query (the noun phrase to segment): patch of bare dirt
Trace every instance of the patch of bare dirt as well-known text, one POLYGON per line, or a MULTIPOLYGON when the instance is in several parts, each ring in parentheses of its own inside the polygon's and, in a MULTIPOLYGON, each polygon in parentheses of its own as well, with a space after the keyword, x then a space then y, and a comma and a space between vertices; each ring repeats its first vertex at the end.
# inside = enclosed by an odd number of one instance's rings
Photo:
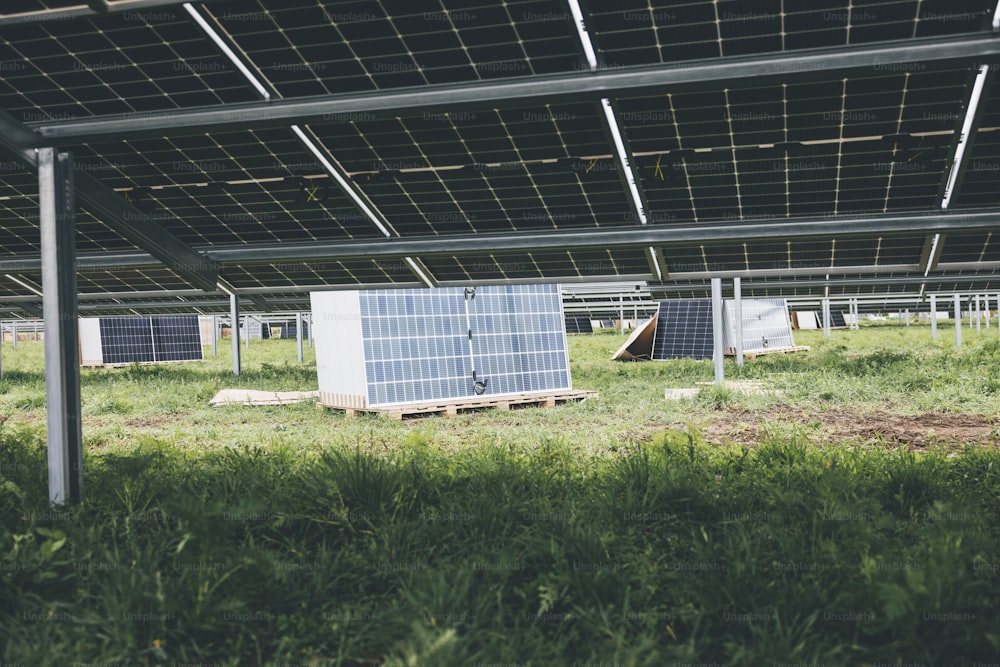
POLYGON ((864 444, 882 443, 908 447, 915 450, 923 450, 933 445, 963 445, 967 444, 1000 445, 1000 427, 987 416, 962 414, 928 413, 916 415, 902 415, 880 412, 863 413, 848 409, 836 409, 819 412, 809 412, 786 406, 781 406, 767 413, 736 410, 723 410, 714 413, 697 426, 707 442, 715 444, 742 444, 755 447, 771 433, 791 433, 793 427, 810 441, 822 444, 849 441, 855 441, 864 444))
POLYGON ((158 416, 156 417, 138 417, 126 419, 124 425, 130 428, 152 428, 165 425, 171 422, 176 421, 176 417, 170 416, 158 416))

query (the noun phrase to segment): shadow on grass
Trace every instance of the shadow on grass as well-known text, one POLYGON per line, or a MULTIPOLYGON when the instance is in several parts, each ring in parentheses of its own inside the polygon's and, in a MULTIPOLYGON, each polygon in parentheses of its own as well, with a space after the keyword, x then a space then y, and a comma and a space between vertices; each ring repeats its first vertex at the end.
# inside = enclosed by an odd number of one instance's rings
POLYGON ((3 661, 36 665, 85 663, 164 664, 223 661, 227 664, 428 664, 616 662, 643 666, 695 660, 735 664, 892 662, 957 663, 996 654, 1000 567, 1000 453, 970 449, 957 456, 814 447, 775 439, 755 449, 710 449, 693 433, 670 432, 615 459, 582 459, 572 445, 555 437, 530 450, 492 446, 444 458, 417 439, 409 447, 378 456, 343 441, 312 453, 288 443, 185 453, 149 437, 127 455, 87 457, 86 502, 54 509, 46 503, 45 449, 38 428, 0 428, 0 621, 5 629, 0 645, 3 661))

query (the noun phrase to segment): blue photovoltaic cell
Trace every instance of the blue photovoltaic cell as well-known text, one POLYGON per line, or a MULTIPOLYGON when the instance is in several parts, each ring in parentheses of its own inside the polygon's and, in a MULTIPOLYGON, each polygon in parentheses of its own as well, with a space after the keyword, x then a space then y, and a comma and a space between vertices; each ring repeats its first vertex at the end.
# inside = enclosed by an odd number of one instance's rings
POLYGON ((565 317, 565 327, 566 333, 593 333, 593 326, 591 320, 586 317, 565 317))
POLYGON ((471 363, 463 291, 459 289, 432 290, 375 290, 360 293, 363 341, 369 405, 378 405, 390 403, 413 402, 472 394, 471 363))
POLYGON ((484 395, 551 390, 570 387, 560 292, 557 285, 480 287, 473 297, 462 288, 442 288, 431 290, 374 290, 359 293, 362 331, 369 405, 416 402, 476 396, 473 370, 484 395))
POLYGON ((99 323, 103 362, 107 364, 124 364, 138 362, 151 362, 155 360, 152 334, 150 326, 150 317, 103 317, 99 319, 99 323))
POLYGON ((203 354, 199 319, 197 315, 184 315, 182 316, 159 316, 151 317, 153 347, 156 357, 156 361, 180 361, 203 360, 203 354))
POLYGON ((101 317, 99 321, 103 364, 117 364, 199 360, 203 358, 198 315, 181 316, 127 317, 101 317))
POLYGON ((497 394, 544 391, 570 388, 570 384, 560 292, 557 286, 548 285, 508 286, 480 287, 475 298, 468 301, 472 333, 472 350, 477 376, 486 380, 485 394, 497 394))
POLYGON ((660 303, 655 331, 652 358, 657 360, 683 358, 708 359, 713 358, 713 336, 712 307, 711 300, 668 300, 660 303))

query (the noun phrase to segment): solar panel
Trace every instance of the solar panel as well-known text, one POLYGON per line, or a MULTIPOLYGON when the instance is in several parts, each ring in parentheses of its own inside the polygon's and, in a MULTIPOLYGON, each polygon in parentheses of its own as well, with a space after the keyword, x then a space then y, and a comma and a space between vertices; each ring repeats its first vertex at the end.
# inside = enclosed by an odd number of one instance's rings
MULTIPOLYGON (((778 298, 771 299, 741 299, 742 321, 742 333, 743 351, 754 352, 770 349, 794 347, 786 300, 778 298)), ((725 323, 726 339, 724 345, 727 350, 734 350, 736 337, 735 316, 735 300, 725 300, 723 313, 725 323)))
POLYGON ((81 361, 84 365, 114 365, 201 360, 203 356, 200 322, 197 315, 178 315, 174 316, 138 316, 81 318, 79 326, 81 361))
POLYGON ((591 320, 586 317, 565 317, 565 329, 566 333, 593 333, 593 328, 591 320))
POLYGON ((483 381, 482 394, 501 394, 545 391, 571 388, 561 295, 559 285, 526 285, 522 286, 489 286, 477 288, 474 297, 466 299, 471 335, 471 356, 478 383, 483 381))
POLYGON ((332 292, 315 292, 311 294, 321 400, 328 405, 358 408, 528 392, 540 392, 571 388, 559 285, 513 285, 496 287, 332 292))
POLYGON ((794 313, 795 323, 798 329, 805 330, 813 330, 818 328, 818 320, 816 311, 797 311, 794 313))
POLYGON ((684 358, 709 359, 713 357, 713 336, 712 301, 707 299, 694 299, 690 300, 669 300, 660 302, 654 339, 652 358, 658 360, 684 358))
MULTIPOLYGON (((847 324, 845 316, 842 311, 830 311, 830 328, 847 328, 847 324)), ((824 328, 824 316, 822 311, 816 311, 816 318, 817 328, 824 328)))
POLYGON ((151 362, 156 360, 154 349, 153 332, 150 317, 100 318, 99 323, 102 360, 106 365, 151 362))

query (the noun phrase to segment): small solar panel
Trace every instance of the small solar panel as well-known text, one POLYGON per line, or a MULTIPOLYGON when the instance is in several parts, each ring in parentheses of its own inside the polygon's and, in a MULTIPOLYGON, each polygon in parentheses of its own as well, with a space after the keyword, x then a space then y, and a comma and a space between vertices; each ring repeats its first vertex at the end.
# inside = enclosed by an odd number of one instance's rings
MULTIPOLYGON (((778 298, 770 299, 741 299, 743 351, 752 352, 770 349, 794 347, 786 300, 778 298)), ((724 346, 728 349, 735 348, 736 333, 735 322, 735 301, 727 300, 724 305, 727 339, 724 346)))
POLYGON ((565 329, 566 333, 593 333, 593 328, 591 320, 585 317, 565 317, 565 329))
POLYGON ((368 407, 527 392, 539 392, 571 388, 559 285, 512 285, 492 287, 312 293, 312 302, 321 400, 327 404, 348 407, 368 407))
POLYGON ((89 340, 93 328, 81 325, 81 347, 89 363, 97 361, 97 356, 104 365, 202 360, 203 356, 200 325, 197 314, 174 316, 146 316, 101 317, 98 321, 100 347, 98 352, 93 346, 94 341, 89 340))
MULTIPOLYGON (((830 328, 847 328, 847 324, 844 313, 841 311, 830 311, 830 328)), ((816 311, 816 319, 818 328, 824 328, 824 317, 822 311, 816 311)))
POLYGON ((102 359, 105 364, 121 364, 151 362, 156 361, 150 317, 116 317, 100 318, 100 335, 102 355, 102 359))
POLYGON ((203 359, 203 353, 200 322, 197 315, 180 315, 178 316, 158 316, 149 318, 152 326, 152 345, 157 361, 190 361, 203 359))
POLYGON ((699 300, 674 300, 662 301, 659 308, 654 339, 652 358, 658 360, 684 358, 709 359, 713 357, 713 338, 712 303, 710 299, 699 300))

